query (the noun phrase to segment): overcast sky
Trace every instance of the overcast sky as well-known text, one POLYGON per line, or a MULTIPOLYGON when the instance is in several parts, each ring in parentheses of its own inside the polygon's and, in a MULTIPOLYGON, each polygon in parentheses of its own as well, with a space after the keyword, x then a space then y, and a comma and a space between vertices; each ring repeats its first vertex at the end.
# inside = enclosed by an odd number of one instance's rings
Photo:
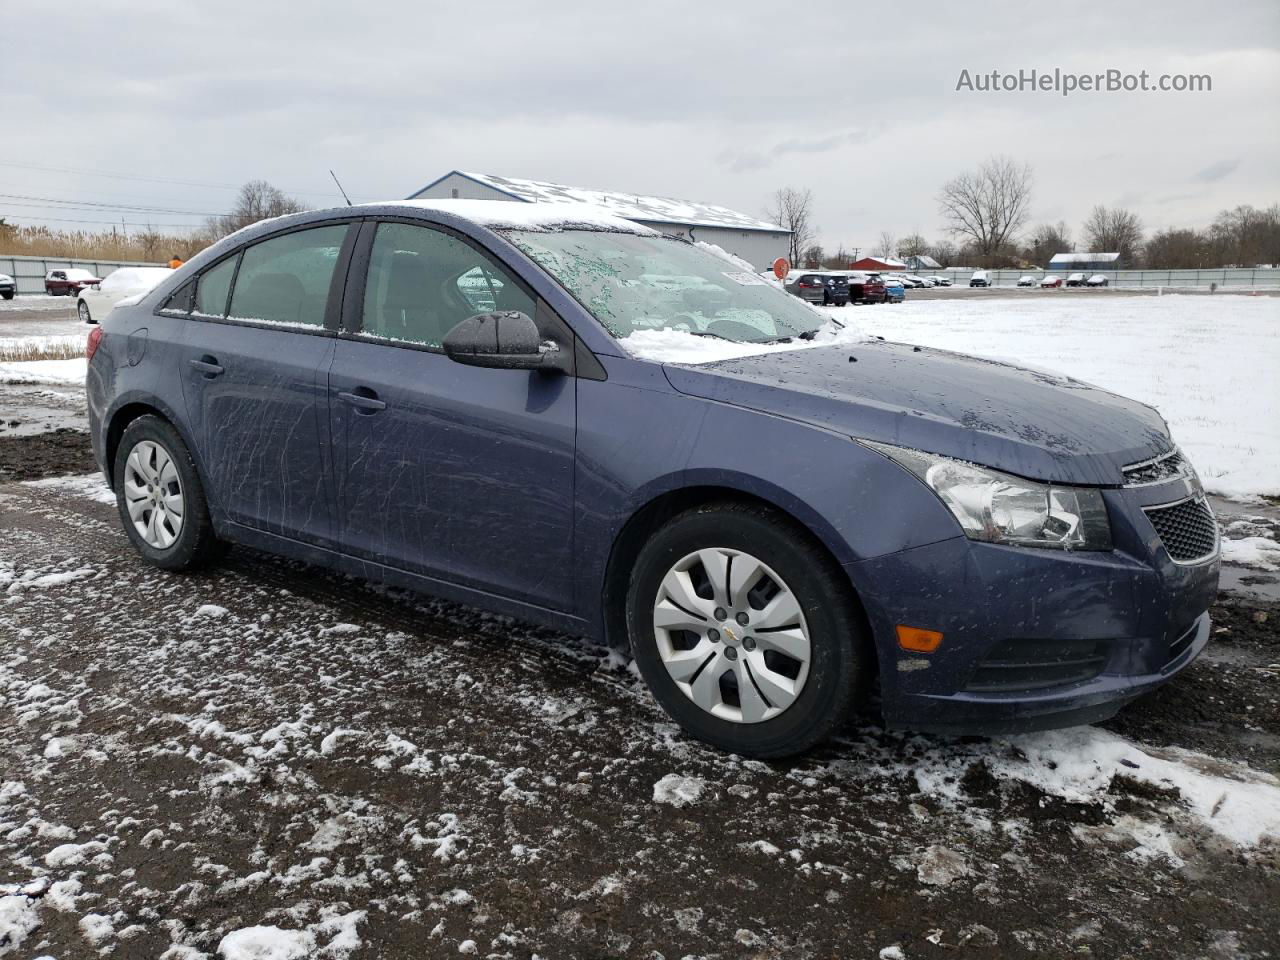
MULTIPOLYGON (((403 197, 452 168, 720 203, 759 216, 778 186, 810 187, 823 242, 869 248, 884 230, 942 236, 936 197, 944 181, 997 152, 1027 161, 1034 168, 1033 222, 1065 220, 1075 233, 1092 204, 1122 205, 1137 211, 1148 228, 1207 224, 1222 207, 1280 203, 1280 4, 1273 0, 1208 5, 1202 2, 1097 3, 1060 15, 1027 3, 815 6, 743 2, 429 2, 187 3, 95 0, 92 4, 6 4, 0 74, 5 120, 0 162, 0 216, 106 221, 122 215, 107 208, 27 206, 48 198, 221 213, 240 181, 263 177, 315 206, 340 203, 326 170, 333 166, 355 200, 403 197), (981 93, 955 91, 962 68, 976 73, 1042 71, 1210 74, 1211 93, 981 93), (198 182, 203 186, 106 177, 102 173, 198 182)), ((154 224, 191 223, 196 217, 153 213, 154 224)))

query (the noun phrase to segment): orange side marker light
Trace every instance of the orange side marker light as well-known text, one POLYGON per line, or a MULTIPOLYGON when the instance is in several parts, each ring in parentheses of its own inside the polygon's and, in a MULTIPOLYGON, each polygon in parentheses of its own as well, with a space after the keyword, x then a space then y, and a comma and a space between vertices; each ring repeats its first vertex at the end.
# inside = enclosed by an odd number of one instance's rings
POLYGON ((921 653, 933 653, 941 643, 943 636, 941 632, 902 625, 897 625, 896 632, 899 645, 904 650, 921 653))

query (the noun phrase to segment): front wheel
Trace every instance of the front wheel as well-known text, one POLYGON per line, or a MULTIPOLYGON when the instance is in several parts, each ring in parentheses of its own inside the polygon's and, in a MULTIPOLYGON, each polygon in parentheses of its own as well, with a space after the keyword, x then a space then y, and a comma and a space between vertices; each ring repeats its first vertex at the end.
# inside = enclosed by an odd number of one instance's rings
POLYGON ((747 756, 770 758, 801 753, 828 737, 846 719, 863 692, 871 670, 865 634, 844 573, 805 531, 769 509, 749 505, 723 504, 698 507, 674 518, 646 544, 636 562, 627 599, 627 624, 636 662, 655 698, 686 732, 719 748, 747 756))
POLYGON ((89 307, 85 301, 79 299, 77 309, 80 321, 87 324, 95 323, 92 319, 89 307))
POLYGON ((150 564, 169 570, 193 569, 205 565, 220 554, 222 546, 215 537, 202 485, 187 447, 172 425, 158 416, 146 415, 136 419, 128 425, 117 449, 113 471, 118 510, 126 533, 135 547, 150 564))

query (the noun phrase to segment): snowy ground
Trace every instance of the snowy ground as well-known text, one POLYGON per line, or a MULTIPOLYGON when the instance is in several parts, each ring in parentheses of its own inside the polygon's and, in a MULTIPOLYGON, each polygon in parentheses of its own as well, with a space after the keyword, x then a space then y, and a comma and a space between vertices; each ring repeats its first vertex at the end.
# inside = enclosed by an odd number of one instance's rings
POLYGON ((865 333, 1057 371, 1150 404, 1165 416, 1176 440, 1189 455, 1209 490, 1232 498, 1258 494, 1280 497, 1280 299, 1239 295, 1135 297, 1109 295, 1084 297, 1033 296, 973 299, 911 299, 901 304, 826 309, 831 315, 865 333))
POLYGON ((683 739, 651 701, 622 657, 463 608, 396 594, 244 550, 202 575, 172 576, 144 566, 128 547, 101 481, 90 476, 0 486, 0 723, 9 733, 0 746, 0 956, 221 958, 486 956, 499 957, 871 957, 897 944, 910 959, 962 944, 974 956, 1146 955, 1188 958, 1262 956, 1280 946, 1280 640, 1273 629, 1280 606, 1226 600, 1215 608, 1218 643, 1179 679, 1102 727, 1001 739, 960 741, 889 733, 869 720, 848 728, 837 742, 793 764, 761 764, 719 754, 683 739))

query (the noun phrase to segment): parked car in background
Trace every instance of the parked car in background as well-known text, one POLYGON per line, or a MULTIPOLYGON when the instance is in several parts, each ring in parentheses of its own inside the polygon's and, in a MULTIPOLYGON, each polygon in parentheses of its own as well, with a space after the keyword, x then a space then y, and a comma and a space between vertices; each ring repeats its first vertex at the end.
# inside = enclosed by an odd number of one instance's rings
POLYGON ((884 278, 878 273, 853 272, 847 275, 850 302, 857 304, 887 303, 887 295, 884 278))
POLYGON ((1092 287, 1103 287, 1108 286, 1109 281, 1106 276, 1099 274, 1095 274, 1086 281, 1087 286, 1092 287))
POLYGON ((1017 281, 1016 286, 1021 287, 1034 287, 1036 284, 1036 278, 1030 275, 1024 275, 1017 281))
POLYGON ((886 296, 885 303, 899 303, 905 301, 905 288, 901 280, 894 278, 886 278, 884 281, 886 296))
POLYGON ((990 284, 987 271, 981 270, 974 272, 969 282, 969 287, 988 287, 990 284))
POLYGON ((87 323, 96 323, 112 309, 116 303, 128 297, 146 293, 163 280, 172 274, 172 269, 167 267, 126 267, 115 270, 97 285, 81 288, 78 297, 77 310, 80 321, 87 323))
POLYGON ((88 270, 78 268, 53 269, 47 272, 44 282, 46 294, 53 296, 77 296, 85 287, 101 283, 101 279, 96 277, 88 270))
MULTIPOLYGON (((90 438, 129 541, 147 564, 175 571, 215 562, 230 541, 625 648, 656 700, 688 734, 742 756, 779 757, 803 751, 843 728, 857 707, 878 706, 887 725, 958 733, 1096 723, 1177 675, 1206 648, 1221 568, 1218 529, 1198 478, 1157 410, 1078 381, 932 348, 868 339, 851 348, 828 318, 698 246, 607 214, 542 202, 513 216, 508 201, 443 200, 312 211, 263 221, 215 243, 138 300, 120 304, 88 332, 86 389, 90 438), (478 311, 462 281, 476 271, 502 284, 496 311, 478 311), (662 276, 699 279, 675 297, 662 276)), ((299 649, 296 670, 318 668, 299 649)), ((636 718, 617 716, 618 737, 636 718)))
POLYGON ((1059 288, 1063 286, 1063 281, 1061 277, 1054 275, 1046 275, 1040 282, 1040 288, 1059 288))
POLYGON ((1065 282, 1065 286, 1070 287, 1078 287, 1086 285, 1086 277, 1084 273, 1078 272, 1069 275, 1065 282))
POLYGON ((0 274, 0 298, 7 300, 12 300, 16 294, 16 283, 13 277, 6 274, 0 274))
POLYGON ((953 282, 950 277, 939 275, 933 275, 925 279, 933 281, 936 286, 945 287, 951 287, 953 282))
POLYGON ((807 271, 788 278, 785 288, 788 292, 810 302, 825 305, 843 306, 849 302, 850 296, 847 282, 843 274, 830 274, 823 272, 807 271))
POLYGON ((913 288, 929 288, 936 285, 931 279, 913 275, 902 275, 902 279, 906 280, 913 288))

